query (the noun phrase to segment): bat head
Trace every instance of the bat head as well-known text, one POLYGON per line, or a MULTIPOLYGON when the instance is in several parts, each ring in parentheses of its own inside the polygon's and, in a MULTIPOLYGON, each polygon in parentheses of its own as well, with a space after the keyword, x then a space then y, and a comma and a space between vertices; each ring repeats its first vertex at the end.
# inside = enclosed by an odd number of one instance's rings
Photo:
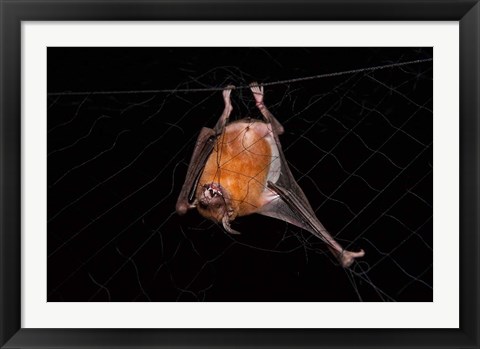
POLYGON ((221 222, 226 215, 228 215, 231 210, 229 207, 229 197, 227 191, 218 183, 207 183, 199 187, 197 194, 198 203, 197 205, 197 209, 201 215, 216 222, 221 222))

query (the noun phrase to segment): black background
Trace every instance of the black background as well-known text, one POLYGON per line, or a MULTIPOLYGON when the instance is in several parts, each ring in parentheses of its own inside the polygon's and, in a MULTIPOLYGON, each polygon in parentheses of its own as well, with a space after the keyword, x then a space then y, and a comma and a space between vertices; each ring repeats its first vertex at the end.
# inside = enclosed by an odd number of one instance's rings
MULTIPOLYGON (((243 234, 231 237, 193 211, 181 218, 174 213, 175 202, 183 181, 196 137, 202 126, 213 127, 223 108, 221 92, 142 93, 62 96, 48 95, 48 301, 432 301, 432 63, 428 62, 266 87, 265 102, 287 130, 281 139, 287 160, 321 221, 340 242, 351 249, 365 248, 366 256, 349 271, 337 266, 321 243, 299 229, 266 217, 255 216, 240 218, 232 226, 243 234)), ((253 81, 268 82, 433 57, 429 48, 48 48, 48 92, 83 91, 87 92, 216 87, 232 83, 240 87, 253 81)), ((257 116, 249 90, 233 91, 234 117, 257 116)))

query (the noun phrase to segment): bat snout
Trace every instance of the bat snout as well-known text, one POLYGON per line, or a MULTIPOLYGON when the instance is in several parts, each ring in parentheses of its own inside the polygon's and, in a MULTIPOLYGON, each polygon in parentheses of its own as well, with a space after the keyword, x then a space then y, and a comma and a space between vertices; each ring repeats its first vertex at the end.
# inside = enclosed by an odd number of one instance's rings
POLYGON ((229 203, 228 194, 224 188, 218 183, 208 183, 199 187, 197 193, 198 204, 196 207, 199 213, 204 217, 212 220, 218 223, 222 221, 223 217, 229 212, 229 203))

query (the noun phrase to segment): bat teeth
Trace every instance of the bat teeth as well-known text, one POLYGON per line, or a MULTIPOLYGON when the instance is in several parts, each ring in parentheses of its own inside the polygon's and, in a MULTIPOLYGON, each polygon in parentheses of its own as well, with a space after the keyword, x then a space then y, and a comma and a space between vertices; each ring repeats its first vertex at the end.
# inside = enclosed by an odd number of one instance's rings
POLYGON ((223 196, 221 189, 215 183, 211 183, 213 184, 203 186, 205 188, 204 192, 204 196, 212 198, 218 195, 219 196, 223 196))

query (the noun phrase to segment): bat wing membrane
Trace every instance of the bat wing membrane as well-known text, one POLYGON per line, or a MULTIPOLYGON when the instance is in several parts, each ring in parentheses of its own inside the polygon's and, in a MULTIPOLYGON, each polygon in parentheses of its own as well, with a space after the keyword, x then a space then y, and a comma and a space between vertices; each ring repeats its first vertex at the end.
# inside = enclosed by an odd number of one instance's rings
POLYGON ((278 196, 269 203, 258 213, 268 216, 286 221, 301 228, 310 232, 328 244, 330 243, 324 237, 321 232, 326 230, 317 218, 309 203, 290 189, 279 186, 271 182, 268 183, 268 188, 275 192, 278 196))
POLYGON ((275 183, 268 181, 264 194, 264 201, 266 204, 257 212, 260 214, 282 220, 299 227, 308 231, 323 241, 329 248, 343 267, 347 267, 351 265, 355 259, 364 255, 364 251, 354 252, 344 250, 342 246, 332 237, 316 216, 309 202, 304 193, 294 178, 291 172, 282 150, 278 135, 277 129, 283 130, 283 128, 277 120, 265 108, 264 113, 267 119, 273 126, 273 130, 272 135, 278 148, 278 152, 281 164, 280 175, 275 183))
POLYGON ((281 165, 280 175, 277 181, 274 183, 270 181, 267 184, 266 195, 271 197, 264 200, 268 202, 258 213, 271 217, 286 221, 310 232, 322 240, 330 246, 330 242, 324 236, 327 231, 317 218, 308 200, 294 178, 289 168, 279 142, 278 135, 274 134, 274 138, 278 149, 281 165), (272 195, 276 197, 271 199, 272 195))

